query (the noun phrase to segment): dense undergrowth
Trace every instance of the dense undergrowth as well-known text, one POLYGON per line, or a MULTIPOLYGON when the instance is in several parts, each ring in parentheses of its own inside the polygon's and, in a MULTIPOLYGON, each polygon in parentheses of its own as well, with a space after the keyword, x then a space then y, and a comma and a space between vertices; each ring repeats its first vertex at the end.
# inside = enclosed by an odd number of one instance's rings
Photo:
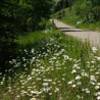
MULTIPOLYGON (((46 29, 40 31, 40 29, 35 32, 32 32, 17 36, 16 41, 15 40, 15 36, 11 37, 17 44, 17 48, 11 50, 12 53, 17 53, 13 58, 13 59, 7 59, 7 63, 9 61, 9 66, 4 67, 0 66, 1 67, 3 68, 4 74, 1 70, 0 75, 0 100, 100 100, 100 49, 95 47, 91 47, 89 43, 88 42, 84 43, 81 42, 81 41, 69 36, 65 35, 52 27, 52 26, 48 24, 46 29)), ((27 28, 23 25, 27 26, 26 21, 27 19, 20 11, 27 11, 22 8, 20 8, 19 12, 16 13, 17 8, 13 5, 12 7, 9 5, 10 1, 8 2, 0 2, 0 4, 8 4, 8 8, 7 6, 4 10, 1 6, 3 13, 2 11, 1 15, 4 14, 3 17, 8 18, 3 22, 7 21, 7 23, 1 23, 1 24, 4 28, 11 27, 11 29, 9 32, 4 29, 0 28, 8 34, 7 40, 10 40, 7 42, 2 42, 4 43, 12 46, 9 42, 9 41, 14 42, 9 39, 8 38, 13 28, 17 29, 17 25, 18 26, 18 30, 24 28, 23 30, 27 28), (8 19, 10 16, 12 20, 13 17, 16 18, 12 15, 16 14, 20 15, 20 13, 21 13, 21 17, 17 18, 15 23, 12 24, 8 19), (8 9, 14 8, 15 13, 14 11, 12 14, 12 10, 8 9), (16 22, 18 22, 19 24, 21 19, 22 20, 19 26, 16 22), (7 9, 10 11, 5 12, 6 10, 7 9)), ((91 29, 99 30, 100 21, 91 20, 93 19, 91 17, 89 21, 85 20, 85 16, 78 16, 74 10, 75 6, 71 8, 65 9, 65 11, 57 12, 59 13, 55 15, 65 22, 73 24, 77 26, 78 27, 87 27, 91 29)), ((47 13, 47 8, 51 8, 51 7, 47 5, 47 3, 51 3, 47 1, 45 1, 46 3, 45 8, 44 5, 44 0, 43 2, 43 8, 41 5, 39 1, 35 1, 32 5, 37 8, 32 9, 37 13, 32 13, 34 17, 30 16, 35 20, 30 19, 28 24, 32 24, 31 22, 37 21, 33 24, 37 27, 36 25, 38 20, 42 20, 43 16, 46 17, 45 14, 44 9, 47 13), (37 6, 38 2, 40 4, 37 6), (40 9, 42 7, 44 10, 40 9), (40 13, 41 11, 41 15, 40 17, 40 13)), ((85 10, 84 3, 82 3, 83 10, 85 10)), ((29 25, 28 29, 34 28, 29 25)), ((43 27, 45 22, 41 22, 40 25, 43 24, 43 27)), ((3 33, 5 38, 6 36, 7 35, 3 33)), ((9 51, 7 47, 7 49, 4 54, 5 54, 7 50, 9 51)), ((83 0, 77 0, 82 2, 83 0)), ((7 46, 1 43, 5 47, 7 46)), ((9 54, 11 58, 12 54, 9 54)), ((48 11, 47 15, 48 14, 50 10, 48 10, 48 11)), ((93 1, 95 0, 90 0, 93 1)), ((14 32, 16 31, 15 29, 14 32)))
POLYGON ((60 32, 51 28, 50 28, 40 32, 35 32, 28 34, 24 36, 20 36, 17 41, 19 43, 20 47, 19 54, 16 58, 8 62, 12 65, 13 65, 13 70, 9 68, 9 72, 13 75, 12 76, 8 76, 8 78, 3 77, 0 83, 0 100, 97 100, 95 99, 100 100, 100 76, 99 78, 100 72, 100 54, 99 50, 95 47, 90 47, 89 43, 83 43, 78 40, 73 38, 73 37, 66 36, 60 32))
POLYGON ((76 27, 85 29, 92 30, 100 31, 100 2, 99 0, 76 0, 71 7, 65 8, 67 9, 62 9, 62 10, 57 12, 54 16, 54 17, 59 19, 68 24, 76 26, 76 27), (92 1, 94 2, 96 3, 92 3, 92 1), (97 2, 98 1, 98 4, 97 2))

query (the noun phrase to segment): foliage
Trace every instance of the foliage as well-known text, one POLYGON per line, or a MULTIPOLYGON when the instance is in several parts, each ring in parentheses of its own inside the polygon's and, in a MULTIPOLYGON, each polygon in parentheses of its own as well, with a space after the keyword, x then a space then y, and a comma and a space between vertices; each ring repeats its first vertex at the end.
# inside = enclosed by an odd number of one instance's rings
POLYGON ((16 72, 19 71, 19 73, 16 73, 12 80, 9 76, 8 86, 5 86, 5 82, 6 80, 4 76, 2 80, 0 83, 0 99, 6 100, 10 100, 14 99, 21 100, 60 100, 58 99, 67 100, 78 100, 82 99, 85 100, 87 97, 87 100, 94 100, 99 98, 100 86, 100 77, 99 79, 100 71, 100 55, 99 51, 100 50, 95 47, 89 47, 89 44, 85 44, 72 37, 66 36, 65 38, 65 35, 58 31, 52 30, 52 33, 50 29, 50 33, 48 31, 47 34, 53 34, 46 39, 45 38, 45 37, 38 41, 38 43, 37 48, 33 47, 33 44, 30 49, 28 48, 21 50, 21 55, 18 55, 16 59, 12 59, 9 63, 13 65, 16 72))
MULTIPOLYGON (((100 31, 100 17, 99 19, 100 15, 100 13, 99 6, 100 8, 99 0, 98 3, 93 3, 93 2, 92 0, 77 0, 75 1, 74 1, 72 6, 59 11, 55 14, 54 13, 54 17, 59 19, 68 24, 73 25, 79 28, 82 28, 88 30, 86 29, 90 30, 88 29, 93 30, 100 31)), ((96 0, 94 2, 97 2, 96 0)))
POLYGON ((52 4, 52 0, 34 0, 31 1, 31 0, 0 0, 0 72, 5 72, 6 68, 8 71, 9 67, 8 61, 14 56, 16 56, 17 50, 17 45, 15 39, 16 41, 16 35, 20 33, 29 32, 33 31, 34 30, 38 29, 39 30, 42 26, 42 30, 45 26, 46 21, 49 17, 51 13, 52 4))
POLYGON ((75 4, 72 6, 74 6, 73 9, 75 9, 77 15, 79 15, 82 19, 83 17, 83 21, 90 23, 97 21, 99 21, 100 17, 100 1, 98 0, 82 0, 84 1, 80 0, 82 1, 78 0, 77 0, 75 4))
POLYGON ((0 2, 0 72, 4 73, 2 74, 7 73, 7 69, 9 69, 10 65, 9 67, 8 60, 13 58, 11 57, 15 55, 16 50, 15 41, 14 42, 15 35, 12 33, 16 32, 13 30, 15 29, 14 25, 15 21, 13 15, 12 16, 13 10, 10 10, 14 8, 14 6, 7 1, 6 3, 4 0, 3 0, 1 1, 0 2), (13 52, 14 50, 15 52, 13 52))
POLYGON ((75 0, 58 0, 55 5, 54 10, 55 8, 55 12, 63 9, 68 7, 72 6, 72 5, 74 1, 75 0))
POLYGON ((36 24, 37 25, 41 26, 41 23, 38 22, 42 22, 40 21, 45 22, 43 21, 49 18, 50 18, 50 15, 52 12, 53 0, 34 0, 36 1, 33 0, 32 3, 32 21, 34 25, 35 26, 32 26, 37 28, 36 24))
MULTIPOLYGON (((93 23, 99 21, 100 21, 100 0, 70 0, 72 1, 68 0, 71 2, 71 5, 63 7, 62 5, 61 8, 64 10, 65 7, 69 9, 69 10, 66 15, 65 17, 66 17, 71 13, 75 14, 74 15, 74 16, 78 16, 79 18, 80 19, 81 19, 83 23, 93 23)), ((59 14, 63 16, 64 16, 64 13, 59 14)), ((63 0, 60 1, 65 2, 63 0)), ((65 4, 64 2, 63 6, 64 4, 65 4)), ((59 2, 58 3, 59 5, 59 2)))

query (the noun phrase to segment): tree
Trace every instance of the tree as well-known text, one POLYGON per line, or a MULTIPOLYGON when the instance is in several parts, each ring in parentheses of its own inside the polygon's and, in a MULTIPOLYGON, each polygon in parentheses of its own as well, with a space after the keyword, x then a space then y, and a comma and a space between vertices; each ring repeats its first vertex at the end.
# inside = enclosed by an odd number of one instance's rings
POLYGON ((41 25, 40 23, 44 20, 49 18, 52 11, 52 9, 53 1, 51 0, 0 0, 0 72, 4 73, 2 74, 9 73, 8 71, 11 66, 9 66, 9 60, 10 60, 16 56, 17 52, 17 46, 15 41, 17 33, 21 33, 31 31, 35 31, 33 30, 41 27, 41 25))
POLYGON ((43 22, 45 18, 45 21, 47 18, 48 20, 52 12, 53 2, 53 0, 32 0, 32 15, 33 27, 35 28, 40 27, 40 23, 42 20, 43 22))
POLYGON ((83 22, 92 23, 96 21, 99 21, 100 19, 100 0, 78 0, 75 2, 74 9, 75 7, 75 11, 78 16, 83 19, 83 22))
POLYGON ((100 20, 100 0, 90 0, 92 5, 92 11, 94 18, 96 21, 100 20))
POLYGON ((3 0, 1 1, 0 2, 0 74, 2 71, 3 76, 5 73, 8 73, 7 70, 8 69, 10 68, 9 64, 9 60, 12 59, 12 58, 15 54, 15 43, 14 38, 15 40, 15 33, 14 35, 15 31, 15 26, 14 26, 16 21, 15 20, 13 8, 16 6, 14 5, 8 1, 4 0, 3 0))
POLYGON ((73 3, 74 0, 60 0, 56 3, 55 7, 55 11, 58 11, 68 7, 71 7, 73 3))

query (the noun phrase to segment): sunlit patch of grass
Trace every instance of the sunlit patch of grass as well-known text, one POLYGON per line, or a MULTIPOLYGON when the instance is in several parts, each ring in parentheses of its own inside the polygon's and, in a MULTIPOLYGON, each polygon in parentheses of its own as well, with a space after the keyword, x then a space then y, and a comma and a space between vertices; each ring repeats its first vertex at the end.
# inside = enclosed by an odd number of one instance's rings
POLYGON ((40 29, 38 32, 38 30, 34 32, 28 32, 24 34, 21 35, 21 34, 17 36, 16 41, 18 44, 25 47, 36 43, 40 41, 48 39, 53 36, 54 33, 56 33, 56 30, 53 29, 52 26, 51 22, 49 20, 47 23, 46 21, 46 25, 45 29, 40 31, 40 29))
POLYGON ((82 20, 77 17, 79 16, 75 16, 75 15, 71 17, 67 17, 65 16, 64 18, 60 19, 62 21, 67 24, 74 26, 77 28, 86 29, 84 30, 89 30, 100 31, 100 27, 98 26, 100 26, 100 22, 90 23, 81 23, 81 21, 79 20, 82 20), (79 22, 81 24, 76 24, 79 22))
POLYGON ((18 36, 17 42, 21 45, 26 45, 31 44, 38 41, 43 40, 41 39, 46 38, 47 35, 44 33, 40 31, 41 32, 35 32, 27 33, 27 34, 23 36, 22 34, 22 36, 18 36))

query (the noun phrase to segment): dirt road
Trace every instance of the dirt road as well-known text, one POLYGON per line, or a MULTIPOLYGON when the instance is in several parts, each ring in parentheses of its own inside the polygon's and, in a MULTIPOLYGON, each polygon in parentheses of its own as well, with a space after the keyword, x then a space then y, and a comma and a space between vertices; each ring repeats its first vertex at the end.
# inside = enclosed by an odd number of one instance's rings
POLYGON ((64 22, 62 22, 58 20, 54 19, 54 21, 55 27, 59 29, 63 32, 68 35, 73 36, 77 38, 83 40, 81 41, 86 41, 87 40, 88 42, 89 40, 92 46, 96 46, 100 47, 100 32, 88 31, 83 30, 79 29, 76 28, 63 23, 64 22))

